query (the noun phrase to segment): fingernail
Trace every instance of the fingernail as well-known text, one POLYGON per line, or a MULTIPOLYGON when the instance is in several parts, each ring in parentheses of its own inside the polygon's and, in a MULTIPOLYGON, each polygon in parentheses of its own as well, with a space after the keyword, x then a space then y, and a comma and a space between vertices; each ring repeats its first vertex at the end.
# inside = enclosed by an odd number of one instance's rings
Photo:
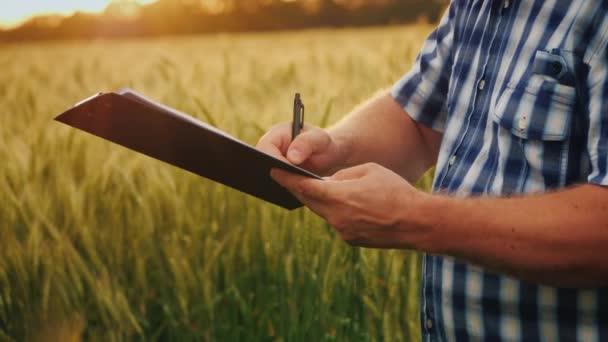
POLYGON ((301 162, 302 155, 300 151, 295 149, 293 149, 289 151, 288 156, 290 160, 294 163, 298 163, 301 162))

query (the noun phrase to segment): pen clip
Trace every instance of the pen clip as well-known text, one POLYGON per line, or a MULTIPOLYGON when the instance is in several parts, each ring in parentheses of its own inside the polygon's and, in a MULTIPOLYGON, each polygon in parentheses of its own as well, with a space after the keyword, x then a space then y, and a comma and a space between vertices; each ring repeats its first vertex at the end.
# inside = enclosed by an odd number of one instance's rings
POLYGON ((301 129, 305 128, 304 127, 304 120, 305 108, 304 104, 300 101, 300 105, 301 111, 299 119, 301 119, 300 120, 299 124, 301 129))

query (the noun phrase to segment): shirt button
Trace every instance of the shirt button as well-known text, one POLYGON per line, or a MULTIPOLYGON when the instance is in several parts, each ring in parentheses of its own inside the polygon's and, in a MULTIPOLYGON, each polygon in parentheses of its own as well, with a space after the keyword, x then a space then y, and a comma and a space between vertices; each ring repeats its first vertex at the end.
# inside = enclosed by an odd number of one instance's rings
POLYGON ((426 327, 429 331, 430 330, 433 328, 433 321, 431 319, 427 319, 426 323, 426 327))
POLYGON ((479 90, 483 90, 485 87, 485 81, 486 80, 482 79, 479 81, 478 88, 479 90))
POLYGON ((452 155, 449 160, 448 163, 449 166, 453 166, 453 165, 456 161, 456 155, 452 155))
POLYGON ((562 65, 560 62, 556 61, 555 61, 550 64, 551 70, 556 76, 560 74, 562 70, 562 65))
POLYGON ((519 121, 518 123, 518 127, 520 131, 522 131, 526 129, 527 125, 525 118, 526 117, 522 117, 519 121))

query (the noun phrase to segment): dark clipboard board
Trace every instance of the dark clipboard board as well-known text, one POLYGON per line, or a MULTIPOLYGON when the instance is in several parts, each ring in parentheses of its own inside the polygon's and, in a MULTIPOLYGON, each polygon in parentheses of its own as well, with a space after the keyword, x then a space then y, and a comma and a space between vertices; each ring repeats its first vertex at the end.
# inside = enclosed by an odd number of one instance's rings
POLYGON ((178 111, 153 101, 127 88, 117 92, 101 93, 80 102, 54 119, 58 121, 162 161, 290 210, 303 206, 294 196, 270 178, 270 169, 277 168, 301 175, 318 179, 322 178, 303 169, 285 162, 258 150, 210 125, 178 111))

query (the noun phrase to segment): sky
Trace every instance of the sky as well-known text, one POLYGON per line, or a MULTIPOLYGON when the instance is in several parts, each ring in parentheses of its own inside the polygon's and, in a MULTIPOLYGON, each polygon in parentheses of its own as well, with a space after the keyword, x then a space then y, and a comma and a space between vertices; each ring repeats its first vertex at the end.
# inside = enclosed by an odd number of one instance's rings
MULTIPOLYGON (((69 15, 77 11, 94 12, 100 12, 113 0, 0 0, 0 27, 4 28, 8 28, 16 26, 35 15, 46 14, 58 14, 69 15)), ((129 0, 139 3, 148 3, 153 2, 156 0, 129 0)))

